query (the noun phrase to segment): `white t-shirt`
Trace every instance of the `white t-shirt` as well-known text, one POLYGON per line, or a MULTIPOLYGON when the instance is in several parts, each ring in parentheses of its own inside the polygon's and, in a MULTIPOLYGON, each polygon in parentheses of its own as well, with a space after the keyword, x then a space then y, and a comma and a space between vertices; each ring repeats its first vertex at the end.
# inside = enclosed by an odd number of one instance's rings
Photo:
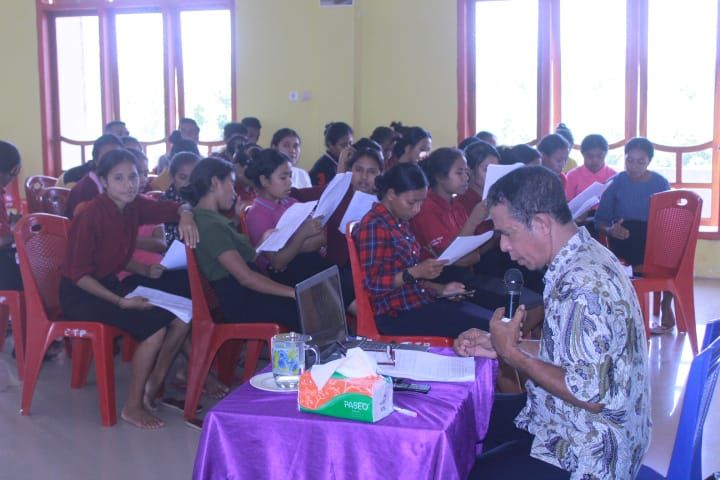
POLYGON ((291 176, 292 183, 292 187, 297 188, 307 188, 312 187, 311 180, 308 173, 304 170, 298 167, 292 166, 292 178, 291 176))

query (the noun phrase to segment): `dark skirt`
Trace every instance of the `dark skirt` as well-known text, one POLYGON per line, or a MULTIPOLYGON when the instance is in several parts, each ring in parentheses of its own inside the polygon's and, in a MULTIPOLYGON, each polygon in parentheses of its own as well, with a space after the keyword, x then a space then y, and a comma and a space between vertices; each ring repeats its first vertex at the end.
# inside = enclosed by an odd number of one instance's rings
MULTIPOLYGON (((279 272, 269 269, 270 278, 279 283, 289 286, 294 287, 299 283, 308 278, 329 268, 333 265, 329 260, 317 253, 300 253, 291 261, 283 271, 279 272)), ((339 267, 341 287, 345 308, 355 299, 354 289, 352 279, 352 274, 349 264, 344 267, 339 267)))
POLYGON ((493 312, 468 301, 454 301, 441 299, 414 309, 401 312, 397 317, 381 316, 376 318, 377 327, 382 334, 391 335, 434 336, 450 337, 455 338, 461 333, 471 328, 477 328, 487 331, 489 330, 489 322, 493 312))
POLYGON ((647 233, 647 223, 635 220, 628 220, 623 222, 622 226, 629 230, 630 236, 626 240, 621 240, 608 236, 610 250, 620 259, 625 261, 628 265, 635 266, 642 265, 644 261, 647 233))
POLYGON ((293 331, 300 332, 300 325, 296 302, 290 298, 265 294, 249 289, 238 282, 231 274, 221 279, 209 283, 218 299, 222 316, 221 323, 275 323, 286 326, 293 331))
MULTIPOLYGON (((98 322, 116 327, 130 335, 137 341, 143 341, 171 323, 174 319, 175 315, 166 310, 155 307, 147 310, 123 309, 82 289, 63 276, 60 283, 60 302, 64 316, 71 320, 90 321, 98 322)), ((114 275, 99 281, 106 288, 121 296, 127 295, 134 287, 128 287, 129 283, 136 283, 137 279, 127 282, 131 277, 120 283, 114 275)))
POLYGON ((23 290, 23 286, 19 266, 16 262, 15 257, 15 250, 11 248, 0 249, 0 290, 7 290, 18 291, 23 290))
MULTIPOLYGON (((447 283, 455 281, 465 284, 467 290, 475 290, 475 295, 467 300, 493 311, 498 308, 506 306, 506 288, 502 278, 497 277, 484 274, 475 274, 470 267, 464 267, 450 266, 443 269, 442 273, 437 279, 433 280, 439 283, 447 283)), ((542 295, 526 287, 523 287, 519 303, 525 305, 527 309, 531 309, 543 305, 543 300, 542 295)))

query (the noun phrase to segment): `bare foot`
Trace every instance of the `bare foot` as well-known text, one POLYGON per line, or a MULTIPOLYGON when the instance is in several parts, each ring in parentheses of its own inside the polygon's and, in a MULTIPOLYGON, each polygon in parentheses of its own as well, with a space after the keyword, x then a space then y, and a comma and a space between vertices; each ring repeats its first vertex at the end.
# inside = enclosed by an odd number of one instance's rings
POLYGON ((204 389, 207 396, 211 398, 220 399, 224 398, 229 392, 229 388, 221 382, 211 374, 209 374, 206 379, 204 389))
POLYGON ((153 415, 141 407, 126 407, 121 411, 121 418, 132 425, 139 428, 151 430, 155 430, 163 428, 165 424, 161 419, 153 415))
POLYGON ((159 390, 159 386, 153 384, 152 379, 148 379, 145 386, 145 392, 143 398, 143 402, 145 409, 151 412, 155 412, 158 407, 156 400, 157 400, 159 390))

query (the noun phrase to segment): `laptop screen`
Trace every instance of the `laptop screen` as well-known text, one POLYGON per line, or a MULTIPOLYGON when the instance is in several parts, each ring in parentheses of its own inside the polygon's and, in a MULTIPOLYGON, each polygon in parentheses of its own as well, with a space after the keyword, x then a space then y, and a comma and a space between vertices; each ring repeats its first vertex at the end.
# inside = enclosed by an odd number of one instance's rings
POLYGON ((322 348, 335 342, 343 342, 347 337, 348 333, 338 267, 333 266, 297 284, 295 288, 300 321, 303 333, 311 335, 313 339, 313 343, 322 348))

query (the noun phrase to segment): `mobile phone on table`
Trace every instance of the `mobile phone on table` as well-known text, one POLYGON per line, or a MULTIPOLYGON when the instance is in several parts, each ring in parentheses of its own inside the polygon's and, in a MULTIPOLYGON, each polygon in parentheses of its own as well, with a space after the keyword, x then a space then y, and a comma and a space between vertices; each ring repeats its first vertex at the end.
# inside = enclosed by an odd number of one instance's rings
POLYGON ((470 290, 464 290, 456 292, 440 295, 436 298, 446 298, 467 297, 471 297, 475 295, 476 290, 472 289, 470 290))

